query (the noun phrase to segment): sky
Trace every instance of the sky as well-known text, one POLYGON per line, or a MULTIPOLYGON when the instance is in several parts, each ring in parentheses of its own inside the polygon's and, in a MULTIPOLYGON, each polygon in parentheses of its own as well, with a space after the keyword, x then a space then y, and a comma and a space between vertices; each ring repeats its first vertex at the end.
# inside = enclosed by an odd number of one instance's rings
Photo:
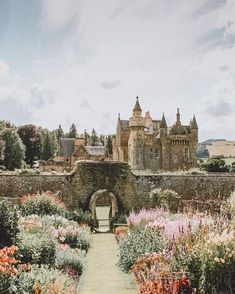
POLYGON ((61 124, 66 131, 74 122, 80 134, 85 130, 90 131, 94 127, 98 133, 115 133, 119 111, 122 119, 130 119, 137 95, 144 113, 149 110, 153 119, 160 119, 164 111, 168 126, 175 122, 176 109, 180 108, 182 124, 188 124, 195 113, 199 127, 199 141, 211 138, 223 138, 235 141, 235 0, 227 0, 88 0, 0 0, 0 119, 6 119, 17 125, 33 123, 44 128, 55 129, 61 124))

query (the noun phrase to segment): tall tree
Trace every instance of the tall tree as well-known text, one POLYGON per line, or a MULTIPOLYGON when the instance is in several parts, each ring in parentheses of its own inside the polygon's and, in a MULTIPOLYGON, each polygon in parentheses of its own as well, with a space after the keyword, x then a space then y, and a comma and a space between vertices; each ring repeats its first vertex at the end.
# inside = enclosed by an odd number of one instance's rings
POLYGON ((75 124, 73 123, 70 128, 68 135, 68 138, 76 138, 77 132, 77 130, 75 124))
POLYGON ((90 139, 90 135, 88 134, 86 130, 84 132, 84 144, 85 146, 88 145, 90 139))
POLYGON ((1 139, 0 140, 0 164, 2 164, 4 159, 4 155, 5 145, 5 141, 1 139))
POLYGON ((46 160, 48 160, 54 157, 54 149, 51 137, 49 132, 46 132, 46 135, 45 133, 42 145, 42 152, 41 159, 46 160))
POLYGON ((90 139, 90 142, 91 146, 97 146, 99 143, 99 139, 96 132, 94 128, 93 127, 92 132, 90 139))
POLYGON ((108 135, 107 140, 107 144, 108 154, 111 154, 109 155, 113 154, 112 141, 112 136, 110 135, 108 135))
POLYGON ((105 135, 103 135, 101 134, 99 138, 99 142, 103 147, 105 144, 105 135))
POLYGON ((58 128, 56 131, 56 137, 59 142, 59 139, 64 137, 64 132, 60 124, 58 128))
POLYGON ((22 142, 15 128, 5 128, 1 133, 1 139, 5 141, 4 158, 3 163, 8 170, 13 170, 16 168, 21 168, 23 163, 23 161, 25 154, 25 147, 22 142))
POLYGON ((34 160, 40 158, 42 145, 41 138, 41 133, 39 129, 34 125, 30 124, 32 125, 25 125, 18 128, 18 133, 22 141, 26 148, 25 155, 25 159, 26 163, 32 165, 34 160))

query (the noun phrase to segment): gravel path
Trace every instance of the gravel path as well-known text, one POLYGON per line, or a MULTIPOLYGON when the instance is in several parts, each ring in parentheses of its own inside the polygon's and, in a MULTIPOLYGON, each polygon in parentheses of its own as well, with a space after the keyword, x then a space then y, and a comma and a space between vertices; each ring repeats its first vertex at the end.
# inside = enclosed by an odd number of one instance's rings
POLYGON ((88 252, 87 257, 87 263, 86 268, 82 276, 80 281, 78 290, 78 294, 136 294, 135 288, 131 282, 130 276, 121 272, 117 265, 118 261, 118 246, 114 234, 108 233, 93 234, 93 239, 92 246, 88 252))

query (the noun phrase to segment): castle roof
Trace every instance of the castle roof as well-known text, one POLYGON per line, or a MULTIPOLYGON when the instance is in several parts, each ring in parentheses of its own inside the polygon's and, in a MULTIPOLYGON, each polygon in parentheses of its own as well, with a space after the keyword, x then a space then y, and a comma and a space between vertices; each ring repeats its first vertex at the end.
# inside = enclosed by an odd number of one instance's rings
POLYGON ((75 139, 73 138, 60 138, 60 156, 64 156, 66 157, 71 156, 74 151, 74 145, 75 139))
POLYGON ((162 119, 160 124, 160 128, 167 128, 167 125, 164 114, 163 112, 162 119))
POLYGON ((142 112, 142 110, 139 103, 138 96, 136 97, 136 101, 133 111, 138 111, 142 112))
POLYGON ((191 125, 191 129, 198 129, 197 121, 196 120, 195 116, 194 114, 193 119, 191 125))

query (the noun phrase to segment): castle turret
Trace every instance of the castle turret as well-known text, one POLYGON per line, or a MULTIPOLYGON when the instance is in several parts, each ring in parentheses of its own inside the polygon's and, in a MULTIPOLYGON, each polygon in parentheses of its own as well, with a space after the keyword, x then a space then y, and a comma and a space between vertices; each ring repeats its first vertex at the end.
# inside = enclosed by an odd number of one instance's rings
POLYGON ((194 114, 193 119, 193 121, 192 119, 190 123, 191 133, 192 135, 195 140, 198 140, 198 125, 194 114))
POLYGON ((166 129, 167 127, 167 125, 164 113, 163 113, 160 125, 160 129, 166 129))
POLYGON ((179 108, 177 108, 176 121, 176 126, 181 126, 180 115, 179 108))
POLYGON ((145 120, 142 116, 142 110, 139 103, 138 97, 136 97, 136 102, 133 110, 133 114, 129 121, 130 137, 129 135, 128 146, 128 163, 130 164, 131 168, 136 170, 140 170, 144 169, 144 138, 145 120))
POLYGON ((195 116, 194 114, 193 119, 191 125, 191 129, 198 129, 197 121, 196 120, 195 116))

